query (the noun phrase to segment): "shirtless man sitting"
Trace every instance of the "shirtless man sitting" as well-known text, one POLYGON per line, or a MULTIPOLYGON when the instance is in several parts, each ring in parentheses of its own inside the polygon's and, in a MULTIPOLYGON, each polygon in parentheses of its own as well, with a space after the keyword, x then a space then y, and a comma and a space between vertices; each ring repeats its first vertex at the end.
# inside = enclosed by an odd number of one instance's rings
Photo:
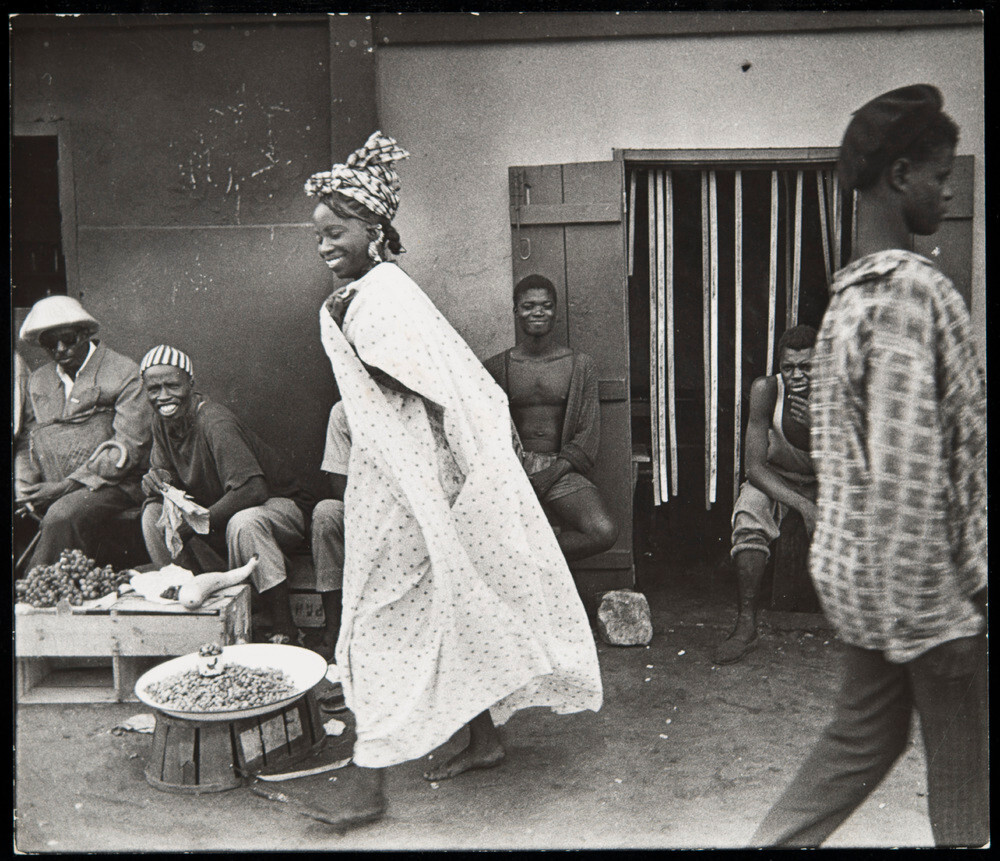
POLYGON ((779 374, 757 378, 752 384, 744 451, 745 479, 732 514, 732 555, 737 569, 738 615, 734 630, 715 650, 713 661, 719 665, 737 662, 758 644, 756 616, 759 605, 759 594, 771 543, 780 535, 780 524, 790 508, 801 513, 810 537, 816 524, 816 479, 810 456, 809 390, 812 355, 817 332, 810 326, 797 326, 784 332, 778 343, 779 374))
POLYGON ((567 561, 579 560, 610 549, 617 539, 618 529, 595 485, 587 478, 596 458, 600 435, 600 411, 597 370, 591 357, 554 342, 553 334, 557 297, 553 283, 540 275, 528 275, 514 287, 514 320, 525 337, 520 344, 485 361, 486 368, 509 397, 511 414, 524 450, 523 464, 534 489, 546 512, 553 514, 562 529, 556 537, 567 561))

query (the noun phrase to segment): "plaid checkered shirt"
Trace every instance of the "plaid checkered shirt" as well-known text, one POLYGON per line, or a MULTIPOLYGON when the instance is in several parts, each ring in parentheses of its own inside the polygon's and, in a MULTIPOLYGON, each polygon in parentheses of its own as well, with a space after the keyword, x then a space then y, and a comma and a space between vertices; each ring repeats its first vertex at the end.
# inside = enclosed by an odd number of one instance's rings
POLYGON ((810 569, 824 611, 845 643, 882 652, 893 663, 907 662, 942 642, 979 633, 985 621, 969 599, 987 583, 986 384, 973 347, 969 315, 959 294, 929 259, 904 250, 889 250, 866 256, 837 273, 816 344, 811 388, 812 452, 819 484, 817 525, 810 550, 810 569))

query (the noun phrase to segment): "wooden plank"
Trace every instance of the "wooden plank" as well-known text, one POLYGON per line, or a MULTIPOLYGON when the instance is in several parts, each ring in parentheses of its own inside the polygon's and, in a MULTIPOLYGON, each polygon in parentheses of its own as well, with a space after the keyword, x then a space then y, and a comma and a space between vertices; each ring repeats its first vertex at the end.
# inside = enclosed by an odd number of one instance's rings
POLYGON ((599 379, 599 399, 603 402, 623 401, 628 400, 628 390, 625 380, 621 379, 599 379))
POLYGON ((801 271, 802 223, 803 171, 799 169, 796 173, 793 249, 792 264, 792 288, 786 316, 788 327, 795 327, 798 323, 801 271))
POLYGON ((124 616, 106 617, 83 616, 74 618, 71 626, 54 617, 34 617, 37 621, 29 630, 20 625, 16 633, 16 654, 21 657, 82 656, 111 656, 117 646, 120 654, 134 656, 151 655, 172 656, 185 654, 196 649, 204 643, 217 639, 224 631, 219 617, 199 616, 182 617, 124 616))
POLYGON ((717 489, 718 445, 718 341, 719 337, 718 326, 719 311, 718 306, 718 218, 717 177, 715 171, 709 171, 710 255, 710 353, 711 357, 710 378, 710 410, 711 426, 709 440, 710 471, 709 476, 709 504, 715 503, 717 489))
POLYGON ((769 256, 768 307, 768 321, 765 375, 770 376, 773 372, 775 332, 776 295, 777 285, 778 221, 778 171, 771 171, 770 241, 769 256))
POLYGON ((16 662, 16 689, 18 702, 33 689, 37 687, 50 672, 50 662, 45 658, 19 658, 16 662))
POLYGON ((706 509, 710 509, 710 441, 711 429, 710 400, 711 378, 711 345, 710 341, 711 331, 710 284, 711 274, 710 270, 708 182, 706 170, 700 173, 701 187, 701 228, 703 313, 702 317, 703 351, 703 390, 704 412, 704 476, 705 482, 704 497, 706 509))
POLYGON ((674 225, 672 173, 666 170, 665 177, 665 222, 666 256, 665 272, 666 276, 666 290, 665 303, 666 307, 667 393, 671 472, 670 480, 674 496, 679 494, 676 410, 675 348, 674 339, 674 225))
POLYGON ((632 277, 634 270, 635 234, 635 220, 637 171, 630 171, 629 182, 628 213, 628 276, 632 277))
MULTIPOLYGON (((569 346, 587 353, 594 359, 601 379, 619 381, 620 391, 627 393, 629 368, 627 300, 628 290, 625 249, 625 172, 623 163, 606 161, 565 164, 562 168, 564 201, 568 205, 592 202, 616 206, 618 215, 613 223, 569 223, 564 226, 567 319, 569 346)), ((619 528, 619 539, 611 550, 592 558, 591 565, 632 567, 631 422, 627 398, 601 402, 601 438, 597 463, 591 477, 598 488, 619 528)))
POLYGON ((743 350, 743 287, 742 283, 743 247, 742 172, 737 170, 734 177, 734 414, 734 426, 733 493, 732 497, 734 504, 739 494, 741 471, 742 380, 743 350))
POLYGON ((173 656, 189 653, 205 642, 221 640, 227 645, 234 631, 248 634, 249 602, 249 587, 241 584, 236 595, 230 596, 223 612, 214 615, 134 614, 81 615, 73 614, 32 614, 19 616, 15 628, 15 653, 17 657, 94 656, 173 656), (235 619, 243 620, 234 626, 235 619))
MULTIPOLYGON (((527 42, 568 39, 594 39, 639 38, 750 33, 785 33, 842 30, 869 30, 932 27, 983 27, 983 14, 972 10, 914 11, 903 10, 851 11, 797 11, 792 15, 782 11, 742 11, 737 14, 724 11, 675 11, 663 12, 494 12, 484 15, 453 13, 386 13, 374 15, 378 46, 441 43, 527 42)), ((156 19, 151 16, 144 19, 151 25, 156 19)))
POLYGON ((838 173, 835 169, 831 171, 832 177, 832 196, 834 211, 834 248, 835 272, 844 266, 842 243, 843 226, 842 221, 842 196, 838 173))
POLYGON ((826 193, 824 179, 822 171, 816 171, 817 197, 820 221, 821 242, 824 260, 824 266, 827 285, 831 284, 832 276, 832 265, 830 241, 828 230, 826 193))
POLYGON ((647 179, 649 269, 650 275, 649 308, 650 322, 649 343, 650 387, 649 391, 651 450, 653 469, 653 486, 654 506, 659 506, 663 502, 660 482, 657 475, 658 464, 660 463, 659 443, 660 437, 658 423, 659 412, 656 407, 660 382, 656 378, 658 366, 657 356, 659 349, 656 339, 658 304, 656 298, 659 290, 657 282, 658 274, 657 262, 656 197, 656 172, 649 169, 647 179))
POLYGON ((657 457, 655 476, 660 485, 660 495, 663 500, 669 499, 670 494, 666 439, 665 390, 666 375, 665 360, 665 252, 665 182, 663 170, 656 170, 656 219, 657 235, 656 322, 656 377, 657 381, 655 402, 651 401, 651 408, 655 407, 657 418, 656 423, 658 434, 656 449, 657 457))
POLYGON ((620 205, 617 203, 556 204, 532 204, 523 206, 518 214, 515 207, 511 207, 510 224, 516 224, 519 216, 521 225, 552 224, 621 223, 622 217, 620 205))
POLYGON ((625 161, 639 168, 648 163, 670 166, 676 165, 683 166, 717 163, 724 164, 726 168, 754 168, 779 162, 785 167, 809 166, 818 162, 829 163, 837 161, 839 150, 835 148, 710 148, 688 149, 645 149, 631 148, 613 149, 614 159, 625 161))

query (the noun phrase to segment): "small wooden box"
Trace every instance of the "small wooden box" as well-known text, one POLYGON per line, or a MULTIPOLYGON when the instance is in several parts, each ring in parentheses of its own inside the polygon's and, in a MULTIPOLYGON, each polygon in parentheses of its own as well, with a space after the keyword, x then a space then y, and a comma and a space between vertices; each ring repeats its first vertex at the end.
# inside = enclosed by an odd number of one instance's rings
POLYGON ((93 702, 136 701, 133 688, 138 676, 149 667, 168 658, 190 653, 209 641, 227 645, 248 641, 250 626, 250 588, 243 583, 221 591, 196 610, 188 610, 179 604, 156 604, 134 594, 124 596, 106 610, 53 608, 15 614, 15 655, 17 659, 17 691, 19 703, 54 702, 93 702), (91 670, 89 684, 65 684, 66 671, 57 671, 57 665, 75 662, 93 667, 95 659, 105 659, 103 676, 91 670))

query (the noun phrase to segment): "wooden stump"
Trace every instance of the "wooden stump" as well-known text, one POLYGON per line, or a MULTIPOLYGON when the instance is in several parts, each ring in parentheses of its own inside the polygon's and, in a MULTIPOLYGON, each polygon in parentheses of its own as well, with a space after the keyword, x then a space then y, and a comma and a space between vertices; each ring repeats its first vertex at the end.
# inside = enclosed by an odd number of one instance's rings
POLYGON ((771 597, 771 610, 808 613, 821 613, 821 608, 808 569, 809 538, 801 514, 791 509, 782 520, 780 536, 775 543, 771 597))

